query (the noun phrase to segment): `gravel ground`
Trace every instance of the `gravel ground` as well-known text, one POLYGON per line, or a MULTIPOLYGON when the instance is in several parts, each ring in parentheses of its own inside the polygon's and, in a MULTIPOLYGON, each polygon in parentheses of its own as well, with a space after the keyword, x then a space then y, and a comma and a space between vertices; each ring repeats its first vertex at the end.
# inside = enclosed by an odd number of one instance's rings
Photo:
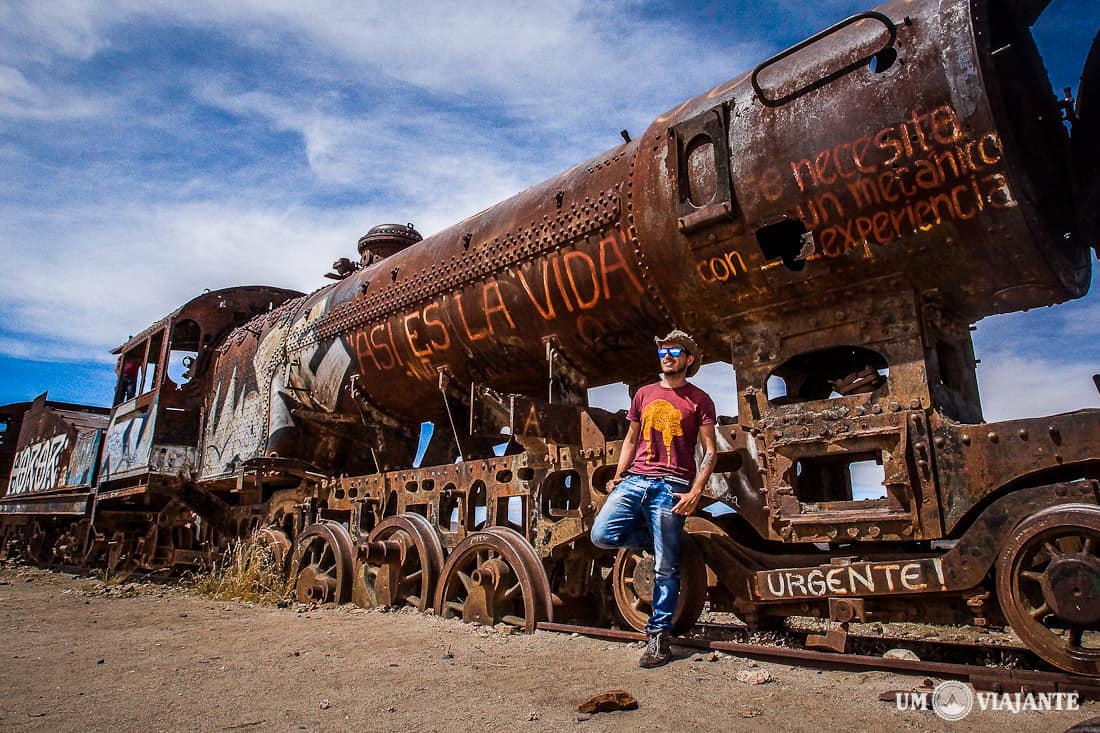
POLYGON ((189 730, 210 731, 469 731, 809 731, 1061 731, 1100 713, 1100 704, 1088 701, 1076 712, 974 712, 962 721, 948 724, 931 712, 901 711, 877 698, 884 691, 913 689, 924 680, 883 672, 819 671, 679 648, 674 663, 657 670, 639 670, 636 646, 559 634, 514 635, 416 613, 367 611, 354 607, 281 609, 198 598, 175 587, 150 584, 113 584, 28 568, 0 567, 0 729, 8 731, 189 730), (592 696, 613 689, 627 690, 639 701, 637 710, 583 715, 576 708, 592 696))

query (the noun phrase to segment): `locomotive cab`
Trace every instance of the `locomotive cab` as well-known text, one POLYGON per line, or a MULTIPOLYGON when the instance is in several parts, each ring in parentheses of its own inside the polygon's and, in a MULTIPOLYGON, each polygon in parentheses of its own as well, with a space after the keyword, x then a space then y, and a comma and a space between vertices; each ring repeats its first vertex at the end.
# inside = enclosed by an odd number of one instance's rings
POLYGON ((207 368, 217 347, 231 329, 297 295, 295 291, 264 287, 237 287, 202 294, 113 350, 118 357, 118 379, 111 419, 101 460, 102 496, 125 495, 148 488, 155 488, 161 478, 174 477, 193 466, 199 439, 200 415, 207 368))

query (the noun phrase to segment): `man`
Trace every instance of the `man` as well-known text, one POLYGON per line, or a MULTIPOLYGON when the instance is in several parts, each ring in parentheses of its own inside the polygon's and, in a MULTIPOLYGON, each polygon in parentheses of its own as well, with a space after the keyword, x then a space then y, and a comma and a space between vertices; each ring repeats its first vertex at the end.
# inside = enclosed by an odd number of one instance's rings
POLYGON ((661 381, 641 388, 633 397, 627 416, 630 426, 624 441, 615 479, 610 482, 611 493, 594 522, 590 536, 595 545, 604 549, 635 548, 652 552, 656 561, 652 609, 646 628, 647 646, 638 664, 643 668, 657 667, 670 661, 670 631, 679 596, 680 575, 679 556, 685 518, 694 512, 714 467, 716 452, 714 404, 709 395, 686 380, 698 370, 700 354, 694 340, 684 332, 676 329, 663 338, 655 338, 661 370, 661 381), (705 453, 696 470, 695 449, 700 437, 705 453))

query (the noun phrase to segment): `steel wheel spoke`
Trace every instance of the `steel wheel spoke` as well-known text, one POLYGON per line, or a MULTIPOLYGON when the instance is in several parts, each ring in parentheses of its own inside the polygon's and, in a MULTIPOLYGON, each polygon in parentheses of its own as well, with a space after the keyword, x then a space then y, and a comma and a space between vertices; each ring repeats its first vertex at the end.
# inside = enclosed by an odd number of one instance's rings
POLYGON ((513 531, 492 526, 481 533, 467 537, 452 550, 443 568, 440 583, 441 591, 436 593, 436 611, 449 616, 460 615, 464 621, 488 625, 505 623, 532 633, 539 619, 551 617, 549 591, 541 561, 527 540, 513 531), (457 590, 463 588, 467 591, 466 603, 459 610, 450 603, 457 590), (536 582, 541 575, 541 584, 536 582))
POLYGON ((1036 583, 1041 583, 1044 574, 1034 571, 1021 571, 1019 574, 1020 578, 1025 579, 1032 581, 1036 583))
POLYGON ((1040 620, 1052 611, 1045 601, 1041 606, 1028 613, 1034 620, 1040 620))
POLYGON ((1094 676, 1100 674, 1100 649, 1084 645, 1084 636, 1098 630, 1100 590, 1096 588, 1100 572, 1100 510, 1091 506, 1056 507, 1022 521, 1000 552, 997 571, 997 591, 1001 607, 1009 624, 1028 648, 1049 663, 1065 671, 1094 676))

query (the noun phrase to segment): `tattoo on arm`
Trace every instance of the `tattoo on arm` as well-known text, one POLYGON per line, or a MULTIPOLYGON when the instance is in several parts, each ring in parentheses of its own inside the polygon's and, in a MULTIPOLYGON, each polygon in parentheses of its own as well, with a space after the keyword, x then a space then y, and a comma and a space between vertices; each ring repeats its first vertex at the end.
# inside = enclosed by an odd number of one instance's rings
POLYGON ((716 461, 716 457, 715 453, 711 451, 707 451, 700 462, 699 469, 701 472, 713 468, 716 461))

